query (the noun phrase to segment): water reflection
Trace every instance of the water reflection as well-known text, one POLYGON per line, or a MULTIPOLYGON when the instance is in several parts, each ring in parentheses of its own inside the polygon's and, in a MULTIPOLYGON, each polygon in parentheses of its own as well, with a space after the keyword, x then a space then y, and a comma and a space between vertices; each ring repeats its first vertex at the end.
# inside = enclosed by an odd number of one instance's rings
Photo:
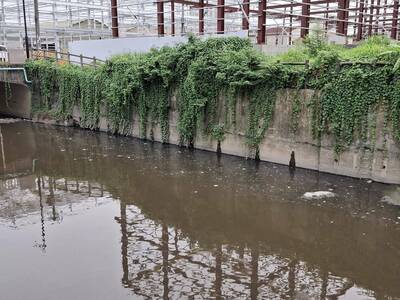
POLYGON ((119 213, 114 219, 120 225, 121 285, 138 297, 171 299, 200 298, 233 299, 392 299, 400 296, 400 209, 395 204, 400 195, 398 187, 299 170, 294 170, 270 164, 249 162, 236 158, 148 143, 79 130, 47 127, 23 123, 2 125, 6 163, 1 170, 0 197, 0 224, 17 228, 30 225, 35 220, 41 220, 42 240, 37 244, 42 250, 52 246, 46 240, 46 225, 62 223, 66 216, 82 213, 100 204, 118 199, 119 213), (300 198, 306 191, 333 190, 338 196, 330 199, 308 200, 300 198))

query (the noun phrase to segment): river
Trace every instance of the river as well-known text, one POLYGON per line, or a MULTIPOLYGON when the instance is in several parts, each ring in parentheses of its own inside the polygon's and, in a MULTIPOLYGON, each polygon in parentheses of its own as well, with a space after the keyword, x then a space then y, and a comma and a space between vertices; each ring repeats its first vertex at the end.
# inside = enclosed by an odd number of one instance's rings
POLYGON ((72 128, 55 127, 25 122, 1 122, 0 127, 1 156, 0 165, 0 299, 155 299, 376 299, 400 299, 400 187, 338 176, 299 169, 292 171, 283 166, 172 146, 72 128), (324 190, 334 197, 306 198, 304 193, 324 190))

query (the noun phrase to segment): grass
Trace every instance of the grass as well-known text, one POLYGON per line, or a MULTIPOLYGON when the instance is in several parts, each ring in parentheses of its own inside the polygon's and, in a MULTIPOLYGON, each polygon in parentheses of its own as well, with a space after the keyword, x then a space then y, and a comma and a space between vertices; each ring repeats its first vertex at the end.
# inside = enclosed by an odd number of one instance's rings
POLYGON ((359 43, 356 47, 348 47, 329 43, 325 41, 321 37, 317 35, 312 35, 302 43, 299 44, 293 47, 286 52, 275 56, 271 58, 273 61, 290 62, 302 62, 307 60, 311 62, 311 63, 317 60, 318 55, 321 51, 334 53, 337 54, 341 61, 359 61, 364 62, 385 61, 395 63, 400 56, 400 46, 397 42, 393 41, 386 37, 377 35, 359 43))

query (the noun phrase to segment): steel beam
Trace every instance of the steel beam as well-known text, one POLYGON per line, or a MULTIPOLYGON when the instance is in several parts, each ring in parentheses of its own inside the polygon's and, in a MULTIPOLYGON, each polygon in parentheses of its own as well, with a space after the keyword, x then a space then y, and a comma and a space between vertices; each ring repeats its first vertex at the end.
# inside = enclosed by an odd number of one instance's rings
POLYGON ((393 7, 393 15, 392 20, 391 33, 391 37, 392 39, 396 39, 397 38, 397 34, 398 18, 398 14, 399 4, 398 0, 394 0, 393 7))
POLYGON ((309 31, 310 10, 310 0, 303 0, 302 3, 301 30, 300 34, 301 38, 303 38, 308 35, 309 31))
POLYGON ((259 0, 258 5, 258 24, 257 43, 259 44, 263 44, 265 43, 266 29, 265 25, 266 23, 266 0, 259 0))
POLYGON ((28 39, 27 26, 26 9, 25 0, 22 0, 23 8, 24 27, 25 35, 25 40, 26 58, 28 59, 30 58, 29 51, 29 44, 28 39))
POLYGON ((174 0, 171 0, 171 35, 174 36, 175 34, 175 4, 174 0))
MULTIPOLYGON (((38 0, 34 0, 34 15, 35 31, 36 47, 39 48, 40 48, 40 31, 39 14, 39 9, 38 0)), ((54 10, 53 13, 54 15, 54 10)))
POLYGON ((118 19, 117 0, 111 0, 111 13, 112 27, 111 25, 112 33, 112 37, 114 38, 118 38, 119 36, 118 19))
POLYGON ((369 21, 368 32, 368 36, 371 36, 372 34, 373 20, 374 4, 374 0, 371 0, 370 9, 369 21))
POLYGON ((342 35, 346 35, 347 33, 348 21, 347 19, 348 15, 349 1, 347 0, 339 0, 338 3, 337 20, 338 18, 337 25, 337 33, 342 35))
POLYGON ((225 28, 225 0, 218 0, 217 13, 217 34, 224 34, 225 28))
POLYGON ((243 6, 242 28, 244 30, 248 30, 249 28, 249 23, 250 5, 250 0, 244 0, 242 8, 243 6))
POLYGON ((199 34, 204 34, 204 0, 199 0, 199 34))
POLYGON ((164 1, 162 0, 157 0, 157 21, 158 35, 160 36, 164 36, 165 32, 164 21, 164 1))
MULTIPOLYGON (((299 7, 303 6, 303 4, 299 2, 294 2, 293 4, 287 3, 266 6, 266 10, 270 10, 277 9, 295 7, 299 7)), ((192 6, 196 8, 198 8, 200 5, 198 1, 186 0, 174 0, 176 4, 177 3, 192 6)), ((337 3, 338 0, 316 0, 314 1, 309 1, 309 5, 316 5, 328 3, 337 3)), ((240 8, 231 6, 225 5, 225 12, 228 13, 240 12, 241 10, 240 8)), ((210 8, 218 6, 218 5, 207 3, 204 4, 205 7, 210 7, 210 8)), ((252 9, 251 8, 248 12, 258 14, 258 10, 252 9)), ((171 0, 165 0, 165 2, 169 2, 173 0, 171 0)), ((249 0, 243 0, 246 1, 252 2, 249 0)))
POLYGON ((375 19, 375 23, 374 34, 378 34, 378 30, 379 20, 378 21, 380 14, 379 15, 380 11, 380 0, 377 0, 376 12, 375 13, 376 18, 375 19))

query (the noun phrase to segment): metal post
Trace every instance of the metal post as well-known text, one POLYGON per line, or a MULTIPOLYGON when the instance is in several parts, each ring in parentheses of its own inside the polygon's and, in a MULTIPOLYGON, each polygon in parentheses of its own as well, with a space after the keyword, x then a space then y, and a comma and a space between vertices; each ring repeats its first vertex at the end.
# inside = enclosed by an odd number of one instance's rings
POLYGON ((250 5, 249 0, 244 0, 243 3, 243 10, 242 25, 242 29, 245 30, 249 30, 249 21, 250 5))
POLYGON ((386 32, 386 23, 387 7, 387 0, 385 0, 384 3, 383 18, 383 30, 382 34, 385 34, 386 32))
POLYGON ((38 0, 34 0, 34 15, 35 29, 36 47, 38 48, 40 44, 40 30, 39 15, 38 0))
POLYGON ((164 36, 165 32, 164 23, 164 4, 163 0, 157 0, 157 19, 158 35, 160 36, 164 36))
POLYGON ((112 29, 112 36, 113 38, 117 38, 119 37, 118 18, 117 4, 117 0, 111 0, 111 9, 112 29))
POLYGON ((325 21, 325 22, 324 26, 325 24, 324 31, 325 29, 325 34, 327 34, 329 25, 329 2, 327 2, 326 5, 325 21))
POLYGON ((93 66, 96 67, 96 62, 97 64, 96 58, 94 55, 93 60, 93 66))
POLYGON ((68 63, 71 63, 70 54, 68 51, 67 56, 68 63))
POLYGON ((364 0, 360 0, 359 7, 358 17, 357 32, 356 40, 359 41, 362 39, 363 33, 363 25, 362 25, 364 17, 363 16, 364 4, 364 0))
POLYGON ((371 0, 370 9, 369 23, 368 32, 368 36, 371 36, 372 34, 372 27, 373 21, 374 5, 374 0, 371 0))
POLYGON ((83 66, 83 56, 84 55, 80 54, 80 63, 81 69, 83 66))
POLYGON ((309 31, 309 24, 310 6, 310 0, 303 0, 302 3, 301 29, 300 35, 302 39, 303 38, 308 35, 309 31))
POLYGON ((344 13, 344 20, 343 25, 344 29, 343 32, 346 37, 349 25, 349 16, 350 0, 345 0, 344 5, 345 10, 344 13))
POLYGON ((199 33, 200 35, 204 34, 204 0, 199 0, 199 33))
POLYGON ((337 33, 342 35, 346 35, 347 34, 348 20, 347 21, 348 14, 347 9, 348 11, 349 1, 347 0, 339 0, 338 5, 337 20, 338 18, 337 25, 337 33))
POLYGON ((225 0, 218 0, 217 5, 218 3, 217 12, 217 34, 224 34, 225 28, 224 29, 225 19, 225 0))
POLYGON ((175 1, 173 0, 171 0, 171 35, 174 36, 175 36, 175 1))
POLYGON ((293 0, 291 0, 290 4, 290 8, 289 25, 289 39, 288 44, 291 45, 292 43, 292 39, 293 23, 293 0))
POLYGON ((345 0, 339 0, 338 2, 338 6, 337 19, 338 19, 337 23, 336 30, 338 34, 343 34, 344 32, 344 25, 343 27, 344 21, 343 23, 344 17, 344 4, 345 0))
POLYGON ((398 0, 394 0, 393 5, 393 13, 392 20, 391 33, 391 37, 392 39, 396 39, 397 38, 397 34, 398 18, 398 14, 399 4, 398 0))
POLYGON ((378 34, 379 17, 380 11, 380 0, 377 0, 376 12, 376 16, 377 16, 375 20, 375 24, 374 33, 377 34, 378 34))
POLYGON ((258 7, 258 24, 257 43, 260 44, 264 44, 265 42, 265 38, 266 32, 265 28, 266 18, 266 0, 259 0, 258 7))
POLYGON ((25 44, 26 54, 26 58, 29 59, 29 48, 28 37, 27 28, 26 13, 25 0, 22 0, 23 8, 24 27, 25 33, 25 44))

